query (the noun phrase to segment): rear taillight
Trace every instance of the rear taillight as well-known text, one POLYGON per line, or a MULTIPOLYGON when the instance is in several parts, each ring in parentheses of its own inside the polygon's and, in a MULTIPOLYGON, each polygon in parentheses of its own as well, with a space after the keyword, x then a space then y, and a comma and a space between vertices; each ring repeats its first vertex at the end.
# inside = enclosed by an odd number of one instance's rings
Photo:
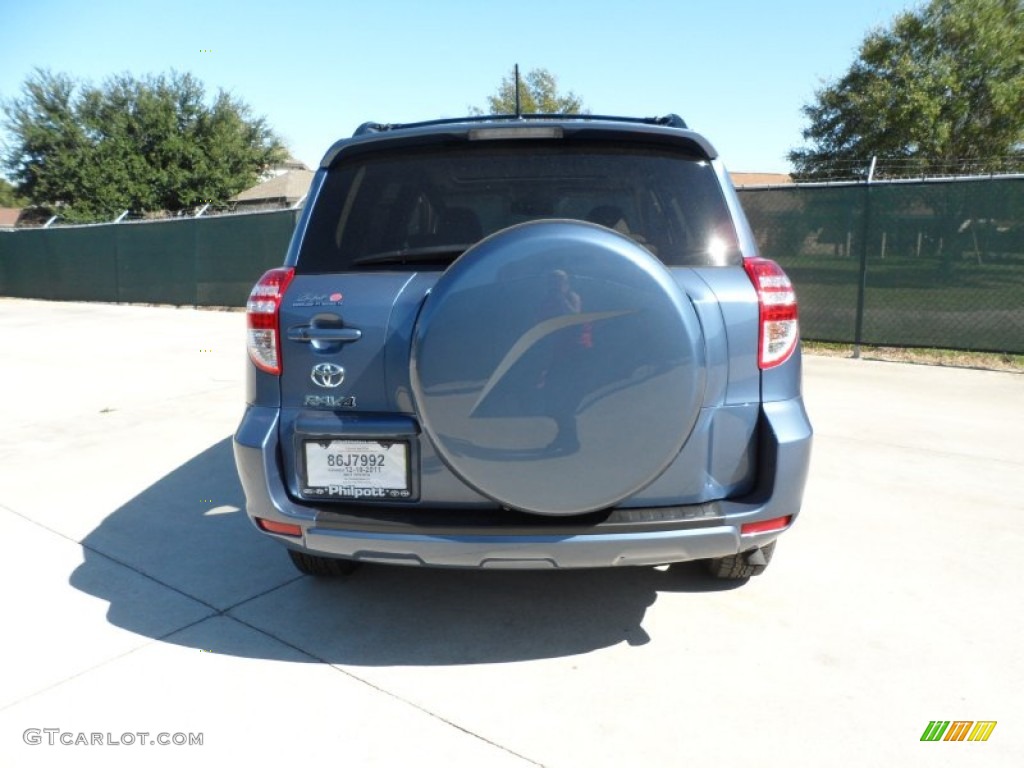
POLYGON ((276 375, 281 374, 281 354, 279 320, 279 311, 281 299, 294 276, 294 269, 289 267, 271 269, 263 275, 251 291, 247 304, 248 352, 253 363, 263 371, 276 375))
POLYGON ((744 266, 757 292, 759 305, 759 341, 758 364, 762 370, 782 364, 791 356, 796 347, 799 335, 797 300, 790 280, 778 264, 770 260, 756 257, 744 259, 744 266))

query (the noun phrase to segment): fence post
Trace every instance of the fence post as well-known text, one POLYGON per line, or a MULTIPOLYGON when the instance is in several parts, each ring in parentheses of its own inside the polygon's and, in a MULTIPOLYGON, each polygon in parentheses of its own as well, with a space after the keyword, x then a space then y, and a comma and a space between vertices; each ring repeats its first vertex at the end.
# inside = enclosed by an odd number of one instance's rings
POLYGON ((122 250, 120 234, 123 230, 119 227, 112 228, 111 237, 113 242, 114 254, 114 302, 118 303, 122 303, 121 275, 122 263, 121 255, 122 250))
POLYGON ((870 191, 877 160, 875 155, 871 161, 864 189, 864 205, 860 256, 858 288, 855 325, 854 356, 855 360, 860 358, 862 338, 867 270, 867 246, 869 230, 870 208, 870 191))

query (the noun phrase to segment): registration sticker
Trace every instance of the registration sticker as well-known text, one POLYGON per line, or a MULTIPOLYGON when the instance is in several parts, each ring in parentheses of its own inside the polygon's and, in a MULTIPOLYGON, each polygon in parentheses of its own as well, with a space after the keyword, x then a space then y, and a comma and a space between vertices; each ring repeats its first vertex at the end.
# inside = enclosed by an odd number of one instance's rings
POLYGON ((400 441, 331 440, 327 441, 308 441, 304 443, 306 479, 303 490, 304 495, 338 499, 407 499, 411 497, 409 478, 408 444, 400 441))

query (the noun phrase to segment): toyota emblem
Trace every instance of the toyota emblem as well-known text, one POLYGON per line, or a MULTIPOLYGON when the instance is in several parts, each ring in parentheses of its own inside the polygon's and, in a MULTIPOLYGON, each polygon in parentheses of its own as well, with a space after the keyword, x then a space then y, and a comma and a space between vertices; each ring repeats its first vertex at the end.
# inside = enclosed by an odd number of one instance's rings
POLYGON ((332 388, 340 386, 344 379, 345 373, 343 367, 330 363, 320 363, 313 367, 311 373, 311 380, 317 385, 324 388, 332 388))

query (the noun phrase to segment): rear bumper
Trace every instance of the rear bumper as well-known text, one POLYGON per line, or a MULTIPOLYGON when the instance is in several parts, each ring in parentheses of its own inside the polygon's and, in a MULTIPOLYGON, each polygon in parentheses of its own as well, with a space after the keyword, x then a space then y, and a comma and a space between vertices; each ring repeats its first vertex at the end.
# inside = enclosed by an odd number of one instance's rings
POLYGON ((652 565, 726 556, 763 546, 779 536, 782 529, 748 535, 740 534, 743 524, 798 514, 808 471, 812 432, 801 398, 763 404, 760 433, 758 485, 744 498, 673 509, 628 510, 629 523, 582 524, 576 532, 571 524, 541 526, 535 529, 462 526, 442 528, 362 520, 359 525, 347 526, 311 507, 294 503, 286 493, 278 460, 277 409, 249 405, 234 438, 235 457, 250 517, 301 526, 302 536, 270 535, 289 547, 313 554, 396 564, 484 568, 580 568, 631 565, 652 565))
POLYGON ((392 534, 384 538, 374 534, 319 529, 314 526, 306 532, 305 550, 357 559, 398 564, 483 568, 520 568, 529 569, 597 567, 624 565, 650 565, 709 557, 738 551, 739 542, 735 530, 725 526, 688 531, 618 534, 588 534, 572 536, 503 536, 467 535, 451 536, 392 534))

